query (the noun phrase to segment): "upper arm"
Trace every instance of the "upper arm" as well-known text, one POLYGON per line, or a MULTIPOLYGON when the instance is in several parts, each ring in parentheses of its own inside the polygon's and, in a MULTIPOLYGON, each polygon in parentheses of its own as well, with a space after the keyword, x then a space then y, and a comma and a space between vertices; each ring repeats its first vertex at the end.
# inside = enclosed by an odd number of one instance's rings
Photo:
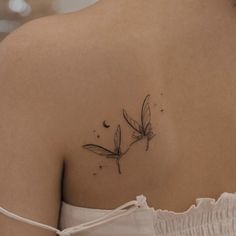
MULTIPOLYGON (((31 78, 28 69, 30 59, 27 59, 27 52, 31 50, 30 44, 22 42, 22 33, 15 34, 12 38, 6 39, 0 47, 0 164, 0 206, 20 216, 58 228, 61 198, 61 178, 63 163, 62 139, 59 122, 55 122, 59 111, 52 105, 56 102, 45 92, 47 88, 39 85, 46 86, 46 82, 42 83, 36 78, 31 78), (24 44, 26 48, 17 47, 17 39, 19 39, 18 43, 24 44)), ((55 235, 55 233, 11 219, 0 213, 0 235, 9 236, 19 235, 30 236, 50 236, 55 235)))

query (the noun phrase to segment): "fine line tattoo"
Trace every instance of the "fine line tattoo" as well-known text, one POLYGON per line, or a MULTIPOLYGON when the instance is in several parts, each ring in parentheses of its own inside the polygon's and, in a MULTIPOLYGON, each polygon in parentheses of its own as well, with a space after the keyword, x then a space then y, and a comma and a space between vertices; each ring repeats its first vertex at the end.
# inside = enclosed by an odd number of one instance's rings
POLYGON ((121 146, 121 129, 119 124, 114 135, 114 151, 112 151, 99 145, 93 144, 89 144, 83 145, 83 147, 99 155, 105 156, 108 158, 114 158, 116 161, 119 173, 121 174, 120 164, 119 161, 122 155, 121 149, 120 144, 121 146))
POLYGON ((121 174, 120 160, 122 156, 123 156, 128 152, 132 145, 146 137, 147 141, 146 146, 146 152, 149 148, 149 143, 150 141, 156 134, 153 133, 151 123, 151 113, 150 109, 149 102, 150 95, 148 94, 145 98, 142 105, 141 114, 141 120, 140 124, 129 116, 126 111, 127 110, 123 109, 123 116, 126 121, 129 125, 134 131, 132 134, 132 138, 134 138, 134 141, 129 144, 127 149, 123 152, 122 153, 121 146, 121 128, 119 124, 114 135, 114 151, 112 151, 99 145, 95 144, 86 144, 82 146, 82 147, 91 151, 99 155, 105 156, 108 158, 114 158, 116 161, 117 166, 119 174, 121 174))
POLYGON ((128 116, 128 115, 125 109, 123 109, 123 115, 125 119, 132 129, 134 129, 134 131, 132 135, 132 137, 136 139, 131 145, 136 142, 146 137, 147 139, 146 151, 148 150, 149 146, 149 142, 156 134, 153 133, 151 125, 151 113, 150 109, 149 102, 150 95, 148 94, 145 98, 142 106, 141 115, 141 124, 140 124, 136 121, 128 116), (139 134, 135 136, 135 132, 139 134))

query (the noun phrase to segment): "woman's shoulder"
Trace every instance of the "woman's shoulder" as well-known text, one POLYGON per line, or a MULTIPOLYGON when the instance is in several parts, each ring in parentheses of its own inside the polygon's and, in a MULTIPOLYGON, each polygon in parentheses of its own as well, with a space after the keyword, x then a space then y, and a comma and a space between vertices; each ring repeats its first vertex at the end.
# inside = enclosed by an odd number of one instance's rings
MULTIPOLYGON (((71 42, 76 41, 78 48, 83 42, 83 46, 89 39, 93 39, 91 34, 100 33, 95 37, 102 37, 105 32, 111 36, 116 30, 111 21, 117 19, 118 17, 114 17, 115 13, 112 8, 109 9, 110 6, 107 1, 105 5, 99 2, 88 7, 75 12, 61 14, 57 14, 46 16, 40 17, 27 22, 8 35, 1 43, 0 47, 4 47, 8 45, 12 46, 23 43, 18 47, 24 49, 23 45, 32 46, 36 46, 35 43, 39 43, 41 47, 35 47, 34 50, 38 49, 43 50, 47 46, 51 46, 50 43, 55 43, 54 48, 59 47, 65 45, 69 47, 71 42), (107 31, 107 27, 111 27, 114 29, 109 32, 107 31), (63 45, 59 44, 63 42, 63 45), (88 37, 86 41, 86 37, 88 37)), ((121 20, 122 18, 122 14, 116 14, 121 20)))
MULTIPOLYGON (((12 113, 21 120, 21 129, 27 124, 34 127, 35 133, 39 132, 43 135, 41 141, 53 146, 55 145, 62 153, 68 141, 70 142, 69 136, 75 132, 74 129, 82 118, 82 113, 86 108, 86 104, 83 98, 84 93, 90 84, 104 77, 104 73, 101 73, 106 66, 104 62, 104 54, 100 51, 106 49, 100 44, 104 44, 103 40, 98 40, 107 37, 102 37, 96 34, 101 29, 97 29, 93 24, 98 20, 92 16, 91 12, 98 12, 95 5, 80 12, 43 17, 29 22, 20 27, 4 39, 0 45, 0 92, 2 112, 12 113)), ((106 83, 103 79, 102 83, 106 83)))

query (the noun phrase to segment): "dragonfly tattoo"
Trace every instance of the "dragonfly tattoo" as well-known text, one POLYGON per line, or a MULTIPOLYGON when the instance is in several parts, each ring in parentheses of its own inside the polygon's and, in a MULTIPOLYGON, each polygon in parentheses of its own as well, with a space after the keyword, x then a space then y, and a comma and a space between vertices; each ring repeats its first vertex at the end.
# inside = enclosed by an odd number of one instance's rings
MULTIPOLYGON (((149 147, 149 143, 152 138, 156 135, 152 130, 151 121, 151 112, 149 104, 149 100, 150 96, 149 93, 145 98, 142 105, 141 114, 141 123, 139 123, 130 117, 127 113, 125 109, 123 109, 123 114, 124 118, 132 129, 134 130, 132 137, 135 138, 135 141, 131 143, 131 145, 130 146, 136 142, 146 137, 147 138, 146 151, 147 151, 149 147), (138 132, 138 136, 137 134, 138 132)), ((129 147, 127 150, 128 151, 129 147)))
POLYGON ((114 135, 114 149, 110 150, 106 148, 96 144, 86 144, 82 146, 82 147, 91 151, 99 155, 104 156, 108 158, 112 158, 116 160, 116 162, 118 169, 119 174, 121 174, 120 160, 122 156, 124 156, 128 151, 133 144, 139 141, 144 138, 146 138, 147 139, 146 150, 147 151, 149 147, 149 143, 150 141, 156 134, 153 133, 151 123, 151 113, 150 109, 149 102, 150 95, 148 94, 145 98, 142 105, 141 114, 141 122, 139 123, 130 117, 127 113, 125 109, 123 109, 123 115, 125 119, 129 125, 134 131, 132 134, 132 136, 135 140, 129 144, 128 148, 123 152, 122 153, 121 146, 121 129, 120 125, 118 125, 114 135))
POLYGON ((93 144, 89 144, 83 145, 83 147, 99 155, 105 156, 108 158, 113 158, 117 161, 116 162, 118 169, 119 174, 121 174, 120 162, 119 161, 120 159, 123 155, 121 149, 121 128, 119 124, 114 135, 114 151, 112 151, 99 145, 93 144))

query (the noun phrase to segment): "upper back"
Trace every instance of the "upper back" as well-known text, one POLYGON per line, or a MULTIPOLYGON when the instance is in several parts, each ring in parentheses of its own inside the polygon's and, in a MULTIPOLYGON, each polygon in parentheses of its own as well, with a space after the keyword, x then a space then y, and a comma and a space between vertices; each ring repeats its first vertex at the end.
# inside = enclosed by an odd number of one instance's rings
POLYGON ((235 93, 236 83, 234 79, 235 71, 235 46, 234 14, 226 4, 222 4, 222 12, 210 7, 206 3, 205 8, 200 3, 186 2, 183 6, 160 1, 154 7, 141 1, 128 3, 124 1, 104 1, 74 14, 61 15, 40 19, 25 26, 21 33, 13 33, 5 43, 5 48, 10 47, 12 42, 20 39, 19 52, 15 57, 14 71, 21 71, 16 80, 30 81, 29 87, 24 87, 25 91, 33 91, 41 85, 40 99, 51 102, 48 108, 55 112, 55 120, 65 136, 66 167, 64 175, 64 200, 72 204, 96 208, 111 208, 132 198, 140 192, 148 196, 152 206, 174 210, 185 209, 197 197, 209 195, 215 197, 222 191, 235 191, 234 175, 235 159, 235 145, 233 141, 236 133, 235 126, 235 93), (117 163, 115 158, 107 158, 96 144, 114 152, 115 145, 114 140, 121 137, 121 151, 125 151, 135 139, 132 134, 140 134, 134 128, 137 124, 134 120, 141 124, 144 116, 151 124, 152 132, 156 134, 149 142, 149 149, 146 150, 147 136, 133 145, 120 160, 121 174, 117 172, 117 163), (145 97, 150 94, 146 112, 142 107, 145 97), (27 36, 33 36, 29 42, 21 40, 27 36), (87 144, 91 144, 89 150, 82 146, 87 144))

